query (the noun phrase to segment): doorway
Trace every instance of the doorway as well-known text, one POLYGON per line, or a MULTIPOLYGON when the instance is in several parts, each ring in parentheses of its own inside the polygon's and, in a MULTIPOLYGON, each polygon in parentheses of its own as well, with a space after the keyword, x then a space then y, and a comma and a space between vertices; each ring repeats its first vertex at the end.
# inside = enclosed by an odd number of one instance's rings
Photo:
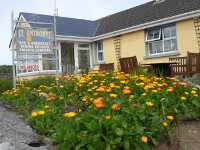
POLYGON ((62 73, 65 74, 73 74, 75 69, 74 53, 74 43, 61 43, 61 57, 62 73))

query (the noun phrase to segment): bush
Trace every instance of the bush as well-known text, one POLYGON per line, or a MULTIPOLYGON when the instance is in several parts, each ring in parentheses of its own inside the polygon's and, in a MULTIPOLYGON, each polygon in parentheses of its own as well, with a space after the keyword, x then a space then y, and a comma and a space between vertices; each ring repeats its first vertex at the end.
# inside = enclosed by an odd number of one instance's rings
POLYGON ((200 104, 199 100, 200 90, 187 86, 185 82, 180 82, 173 78, 164 79, 153 76, 126 74, 118 72, 110 73, 101 73, 92 72, 79 76, 60 77, 57 85, 54 79, 47 80, 47 78, 33 80, 27 82, 23 85, 15 90, 6 91, 1 98, 13 104, 19 109, 23 111, 32 127, 40 133, 51 137, 61 150, 70 149, 74 149, 78 150, 85 149, 93 150, 98 149, 112 150, 129 149, 149 149, 153 146, 159 143, 159 139, 163 136, 167 136, 169 131, 171 131, 178 121, 184 116, 195 118, 200 117, 200 104))
POLYGON ((13 87, 12 82, 12 78, 0 78, 0 96, 2 92, 3 94, 4 91, 12 89, 12 85, 13 87))

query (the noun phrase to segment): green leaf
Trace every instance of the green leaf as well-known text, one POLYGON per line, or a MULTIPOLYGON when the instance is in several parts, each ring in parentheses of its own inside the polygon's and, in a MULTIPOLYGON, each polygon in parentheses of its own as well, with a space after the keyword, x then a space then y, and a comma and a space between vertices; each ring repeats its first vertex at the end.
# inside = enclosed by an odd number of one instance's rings
POLYGON ((124 133, 123 129, 119 128, 115 128, 117 129, 115 131, 118 136, 122 136, 124 133))
POLYGON ((128 140, 125 140, 124 143, 124 148, 128 150, 130 149, 130 144, 128 140))

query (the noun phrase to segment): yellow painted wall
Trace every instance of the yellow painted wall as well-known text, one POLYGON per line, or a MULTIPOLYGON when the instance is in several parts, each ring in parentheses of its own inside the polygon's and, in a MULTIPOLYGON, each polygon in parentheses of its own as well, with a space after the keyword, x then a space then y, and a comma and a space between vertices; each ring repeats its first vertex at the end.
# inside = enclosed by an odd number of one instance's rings
POLYGON ((176 23, 177 39, 177 41, 178 49, 181 54, 181 56, 185 56, 187 55, 187 51, 194 52, 198 52, 198 45, 195 31, 193 19, 188 20, 179 22, 176 23))
MULTIPOLYGON (((142 31, 138 31, 122 35, 121 38, 121 57, 129 57, 134 56, 136 55, 138 60, 141 64, 145 63, 158 62, 167 62, 169 61, 169 57, 163 57, 148 59, 144 59, 145 53, 145 45, 144 40, 145 42, 144 35, 144 30, 140 30, 142 31)), ((193 18, 189 20, 182 21, 176 23, 177 38, 177 42, 178 52, 181 54, 176 56, 185 56, 187 55, 187 51, 194 52, 198 52, 198 48, 195 30, 193 22, 193 18)), ((110 39, 104 39, 103 42, 104 58, 106 63, 109 63, 114 62, 116 65, 116 59, 114 47, 113 38, 108 38, 110 39)))
POLYGON ((116 58, 115 51, 114 47, 113 38, 111 38, 103 40, 103 49, 104 59, 105 63, 113 63, 114 61, 115 65, 115 70, 116 68, 116 58))

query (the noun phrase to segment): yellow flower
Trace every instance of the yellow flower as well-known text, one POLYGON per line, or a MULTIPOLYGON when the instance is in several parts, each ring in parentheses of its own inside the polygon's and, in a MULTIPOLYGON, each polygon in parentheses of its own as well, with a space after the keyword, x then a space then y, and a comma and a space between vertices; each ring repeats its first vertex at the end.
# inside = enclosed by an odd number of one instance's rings
POLYGON ((50 107, 47 105, 45 105, 44 108, 47 109, 50 107))
POLYGON ((117 94, 111 93, 110 96, 112 98, 117 98, 119 96, 117 94))
POLYGON ((64 86, 62 85, 60 85, 60 88, 64 88, 64 86))
POLYGON ((31 115, 33 117, 35 117, 39 114, 36 112, 32 112, 31 115))
POLYGON ((109 115, 104 117, 106 118, 104 119, 110 120, 111 118, 111 116, 109 115))
POLYGON ((168 117, 167 115, 167 119, 173 121, 174 120, 174 116, 169 115, 168 117))
POLYGON ((194 90, 192 90, 191 93, 192 95, 196 95, 194 94, 198 93, 194 90))
POLYGON ((189 92, 185 92, 184 91, 185 95, 189 95, 189 92))
POLYGON ((78 114, 74 112, 67 112, 69 113, 65 113, 64 116, 68 118, 71 118, 76 116, 78 114))
POLYGON ((153 107, 154 105, 154 103, 150 101, 147 101, 146 104, 148 107, 153 107))
POLYGON ((159 91, 155 90, 152 90, 153 93, 157 93, 159 91))
POLYGON ((147 94, 148 93, 143 93, 142 96, 146 96, 147 94))
POLYGON ((45 111, 38 111, 38 115, 44 115, 45 113, 45 111))
POLYGON ((186 100, 187 98, 183 96, 182 95, 181 100, 186 100))
POLYGON ((162 124, 164 127, 168 127, 168 122, 166 120, 162 122, 162 124))
POLYGON ((143 135, 141 138, 141 140, 143 143, 147 143, 148 141, 148 137, 143 135))

